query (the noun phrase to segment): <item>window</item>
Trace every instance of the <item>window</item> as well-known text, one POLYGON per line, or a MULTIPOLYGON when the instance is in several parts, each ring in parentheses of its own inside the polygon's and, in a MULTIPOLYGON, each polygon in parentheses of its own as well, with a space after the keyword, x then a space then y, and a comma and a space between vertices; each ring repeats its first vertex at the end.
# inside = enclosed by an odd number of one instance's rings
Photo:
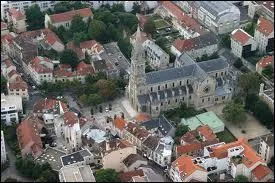
POLYGON ((163 102, 161 102, 161 106, 163 106, 163 102))
POLYGON ((215 76, 217 79, 218 74, 217 72, 215 76))
POLYGON ((172 85, 174 88, 174 83, 172 85))
POLYGON ((189 84, 189 81, 187 79, 186 83, 189 84))
POLYGON ((182 81, 180 81, 180 87, 182 85, 182 81))
POLYGON ((175 99, 175 103, 177 103, 177 99, 175 99))
POLYGON ((156 110, 158 110, 158 107, 156 107, 156 110))
POLYGON ((170 100, 168 100, 168 104, 170 104, 170 100))
POLYGON ((210 97, 209 96, 208 101, 210 101, 210 97))
POLYGON ((153 87, 151 87, 151 93, 153 91, 153 87))
POLYGON ((218 98, 215 98, 215 101, 218 101, 218 98))
POLYGON ((202 99, 202 103, 204 103, 204 99, 202 99))
POLYGON ((19 91, 19 89, 16 89, 16 91, 19 91))
POLYGON ((223 96, 222 99, 223 101, 225 98, 225 96, 223 96))
POLYGON ((184 97, 182 97, 182 101, 184 101, 184 97))
POLYGON ((190 101, 191 99, 191 94, 189 97, 190 101))
POLYGON ((221 72, 221 76, 223 76, 223 72, 221 72))
POLYGON ((158 90, 160 90, 160 86, 158 86, 158 90))
POLYGON ((25 89, 22 89, 22 91, 25 91, 25 89))
POLYGON ((165 88, 167 88, 167 84, 165 84, 165 88))
POLYGON ((65 26, 68 27, 69 27, 69 23, 66 23, 65 26))

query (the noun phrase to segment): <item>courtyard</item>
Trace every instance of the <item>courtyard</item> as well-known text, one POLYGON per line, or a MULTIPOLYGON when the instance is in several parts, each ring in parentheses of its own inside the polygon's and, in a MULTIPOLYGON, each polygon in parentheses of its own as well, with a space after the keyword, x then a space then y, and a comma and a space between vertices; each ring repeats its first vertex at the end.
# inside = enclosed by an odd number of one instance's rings
POLYGON ((234 123, 226 121, 223 117, 222 112, 222 110, 225 105, 226 104, 219 104, 221 105, 217 105, 207 108, 208 111, 212 111, 216 113, 216 115, 222 119, 225 125, 229 132, 231 132, 236 138, 243 137, 247 138, 248 140, 253 139, 260 136, 265 135, 270 133, 270 130, 269 130, 264 126, 256 119, 251 114, 247 113, 246 112, 247 118, 247 120, 245 121, 234 124, 234 123))

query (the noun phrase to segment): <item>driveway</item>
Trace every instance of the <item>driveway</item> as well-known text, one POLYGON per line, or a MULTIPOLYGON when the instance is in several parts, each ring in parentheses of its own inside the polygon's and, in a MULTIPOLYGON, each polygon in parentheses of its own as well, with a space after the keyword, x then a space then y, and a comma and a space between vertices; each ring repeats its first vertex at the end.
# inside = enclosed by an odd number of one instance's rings
POLYGON ((18 180, 18 181, 25 182, 34 182, 34 180, 27 178, 22 177, 18 171, 16 169, 15 164, 16 158, 15 156, 9 147, 9 146, 6 145, 6 149, 8 157, 10 162, 9 161, 9 166, 5 171, 1 173, 1 182, 3 182, 8 178, 14 178, 18 180))

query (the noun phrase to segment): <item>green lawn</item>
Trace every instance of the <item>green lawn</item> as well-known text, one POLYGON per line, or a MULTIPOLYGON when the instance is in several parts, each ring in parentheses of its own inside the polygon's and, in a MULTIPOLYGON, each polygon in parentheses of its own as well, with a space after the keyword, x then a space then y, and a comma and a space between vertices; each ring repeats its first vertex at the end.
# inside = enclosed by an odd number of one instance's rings
POLYGON ((158 29, 162 29, 167 27, 170 25, 164 20, 160 19, 158 20, 154 20, 154 22, 157 30, 158 29))
POLYGON ((229 129, 224 128, 226 129, 222 132, 220 132, 216 134, 219 139, 220 143, 221 142, 229 143, 237 140, 236 139, 228 130, 229 129))

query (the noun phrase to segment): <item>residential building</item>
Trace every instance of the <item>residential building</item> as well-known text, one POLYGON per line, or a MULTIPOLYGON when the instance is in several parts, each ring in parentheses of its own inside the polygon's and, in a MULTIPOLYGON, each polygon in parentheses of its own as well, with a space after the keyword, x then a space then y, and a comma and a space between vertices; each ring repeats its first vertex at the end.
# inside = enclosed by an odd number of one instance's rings
POLYGON ((11 32, 5 35, 6 36, 1 36, 1 51, 6 54, 9 55, 13 54, 12 53, 11 47, 13 39, 17 36, 15 33, 11 32))
POLYGON ((248 6, 248 16, 251 18, 255 18, 255 15, 262 16, 263 16, 267 19, 272 20, 270 21, 274 22, 274 2, 272 1, 244 1, 244 5, 247 6, 248 6))
POLYGON ((260 86, 259 96, 261 100, 262 100, 266 103, 267 103, 269 107, 273 114, 274 114, 274 88, 269 89, 265 90, 264 89, 264 83, 261 83, 260 86))
POLYGON ((53 80, 53 73, 54 65, 50 59, 46 57, 37 56, 29 62, 28 67, 30 76, 34 82, 38 85, 40 85, 44 82, 52 82, 53 80))
POLYGON ((233 93, 234 85, 233 80, 235 79, 229 74, 230 68, 227 62, 220 58, 197 63, 186 54, 183 54, 175 61, 180 63, 177 67, 173 68, 145 73, 145 67, 144 50, 141 44, 141 35, 138 27, 137 36, 137 41, 133 48, 131 66, 131 74, 128 85, 125 92, 128 99, 132 107, 138 112, 147 113, 154 117, 158 116, 160 112, 175 108, 179 106, 183 101, 188 106, 192 105, 197 109, 203 108, 208 106, 212 106, 216 103, 230 101, 233 93))
POLYGON ((66 64, 60 64, 54 69, 53 74, 53 81, 56 82, 60 81, 63 82, 68 81, 72 81, 76 79, 77 79, 77 75, 76 71, 72 71, 72 69, 70 65, 66 64))
POLYGON ((13 82, 19 79, 21 79, 21 75, 15 70, 12 70, 8 73, 7 77, 8 81, 13 82))
POLYGON ((8 58, 1 62, 1 72, 6 79, 8 77, 8 73, 9 73, 13 70, 17 71, 16 70, 16 68, 10 59, 8 58))
POLYGON ((119 175, 120 181, 123 182, 149 182, 147 178, 142 169, 137 169, 139 170, 135 170, 128 172, 121 172, 119 175))
POLYGON ((4 164, 7 160, 6 146, 5 143, 4 134, 2 130, 1 131, 1 164, 4 164))
POLYGON ((270 134, 260 137, 261 141, 260 139, 260 144, 259 151, 258 151, 261 157, 266 163, 270 163, 272 157, 274 157, 274 136, 273 134, 270 134))
POLYGON ((23 114, 22 99, 22 97, 20 96, 14 96, 1 94, 1 123, 5 123, 7 125, 11 125, 12 122, 18 123, 19 121, 19 115, 23 114))
POLYGON ((232 53, 236 56, 240 58, 245 57, 252 54, 252 53, 256 51, 257 47, 257 43, 252 36, 245 32, 244 30, 240 29, 235 29, 231 34, 231 47, 232 53))
POLYGON ((77 55, 79 59, 80 60, 84 60, 85 58, 85 54, 80 48, 80 47, 75 44, 74 41, 69 41, 71 42, 68 42, 66 46, 68 50, 69 49, 70 49, 74 51, 77 55))
POLYGON ((73 16, 78 15, 80 15, 81 16, 83 21, 87 22, 89 18, 93 19, 93 14, 90 8, 83 8, 85 9, 74 10, 62 13, 56 14, 51 15, 45 14, 45 27, 48 28, 49 28, 49 24, 57 28, 61 26, 62 26, 66 29, 69 29, 71 24, 71 22, 73 18, 73 16))
POLYGON ((135 117, 134 121, 135 123, 139 123, 146 122, 152 120, 151 116, 145 113, 138 113, 135 117))
POLYGON ((1 37, 9 33, 8 27, 6 23, 1 21, 1 37))
POLYGON ((192 38, 197 37, 207 32, 203 27, 190 16, 185 13, 181 8, 177 6, 174 2, 170 1, 163 1, 159 7, 154 11, 163 18, 165 19, 166 18, 170 19, 172 24, 175 28, 175 29, 179 30, 179 33, 184 36, 185 39, 189 39, 192 38))
POLYGON ((183 124, 188 126, 190 130, 195 130, 201 125, 208 125, 214 133, 216 133, 223 132, 225 127, 224 123, 223 122, 214 112, 210 111, 203 113, 190 118, 184 119, 184 118, 182 119, 180 124, 183 124))
POLYGON ((54 4, 55 4, 61 1, 1 1, 1 20, 6 19, 6 13, 7 13, 9 9, 14 8, 19 10, 23 13, 25 13, 25 10, 32 5, 36 4, 37 5, 41 8, 40 9, 42 12, 48 10, 48 9, 52 9, 53 11, 54 4))
POLYGON ((87 149, 81 149, 81 150, 73 152, 74 153, 67 154, 61 157, 62 166, 65 167, 76 167, 74 166, 81 167, 95 162, 94 157, 92 153, 87 149))
POLYGON ((140 126, 142 126, 146 128, 150 133, 154 133, 160 136, 161 137, 169 136, 174 137, 176 129, 174 125, 163 115, 162 114, 159 118, 150 120, 140 123, 140 126))
POLYGON ((86 76, 90 75, 94 75, 95 73, 93 68, 91 64, 87 64, 83 61, 79 63, 76 68, 77 78, 81 83, 85 83, 85 80, 86 76))
POLYGON ((124 169, 124 165, 123 160, 131 154, 137 154, 136 147, 125 140, 117 139, 113 139, 111 140, 102 142, 100 146, 101 148, 103 168, 105 169, 109 168, 114 169, 118 172, 123 171, 124 169))
POLYGON ((183 135, 180 139, 180 145, 179 145, 175 147, 175 153, 176 157, 178 157, 184 154, 184 155, 195 156, 199 156, 202 154, 204 146, 209 146, 207 145, 215 144, 219 142, 219 140, 215 134, 212 130, 208 125, 200 125, 194 130, 189 131, 183 135))
POLYGON ((160 138, 156 136, 149 136, 142 144, 142 152, 144 156, 160 165, 161 167, 165 167, 167 168, 171 162, 172 150, 173 145, 174 141, 173 141, 172 137, 168 136, 160 138))
POLYGON ((96 182, 96 181, 90 166, 89 165, 85 165, 80 167, 78 166, 65 166, 60 169, 59 174, 59 178, 60 182, 96 182))
POLYGON ((138 154, 131 154, 123 160, 124 168, 124 172, 132 171, 137 169, 138 168, 142 165, 145 165, 145 167, 148 163, 146 159, 140 155, 138 154))
POLYGON ((134 123, 130 122, 129 122, 125 128, 123 130, 123 139, 127 140, 127 141, 136 146, 138 150, 141 150, 142 147, 142 143, 150 136, 150 133, 143 127, 141 127, 134 123))
POLYGON ((216 35, 212 33, 208 33, 201 35, 201 36, 189 39, 183 39, 185 40, 180 39, 176 39, 171 47, 171 53, 172 53, 178 57, 183 53, 185 53, 195 59, 198 58, 202 57, 202 55, 206 55, 205 54, 209 56, 213 54, 218 51, 218 40, 216 35))
POLYGON ((145 56, 148 63, 152 68, 157 69, 163 69, 167 68, 169 64, 169 60, 170 56, 162 49, 156 44, 153 41, 147 40, 143 43, 143 47, 145 48, 145 56))
POLYGON ((23 100, 24 99, 29 100, 28 86, 26 82, 23 80, 21 76, 19 76, 14 80, 8 81, 7 84, 8 94, 12 96, 21 96, 23 100))
POLYGON ((38 117, 31 115, 25 118, 19 125, 16 130, 17 138, 18 138, 19 148, 20 148, 22 157, 26 157, 26 156, 30 155, 35 158, 39 157, 43 152, 43 147, 40 135, 42 129, 44 125, 43 121, 38 118, 38 117))
POLYGON ((259 60, 256 64, 256 71, 260 74, 262 74, 262 72, 266 67, 271 66, 272 66, 273 69, 274 67, 274 55, 270 56, 268 56, 270 55, 266 56, 259 60))
POLYGON ((266 19, 261 17, 261 18, 258 19, 257 26, 255 30, 254 37, 255 40, 258 44, 259 51, 263 53, 270 52, 274 50, 274 23, 269 20, 266 19))
POLYGON ((113 121, 113 125, 114 129, 113 128, 114 134, 115 134, 119 136, 121 139, 123 136, 123 131, 124 127, 128 126, 127 125, 127 121, 121 117, 115 117, 113 121))
POLYGON ((231 32, 239 27, 240 21, 240 10, 235 5, 228 1, 199 1, 191 2, 193 1, 188 1, 189 6, 187 7, 186 7, 190 13, 191 13, 193 18, 197 20, 205 26, 212 31, 217 34, 223 34, 231 32))
POLYGON ((83 53, 87 52, 89 55, 94 54, 96 54, 97 55, 102 53, 103 51, 104 53, 104 49, 102 45, 95 40, 91 40, 87 41, 81 42, 79 46, 83 53))
POLYGON ((7 14, 7 18, 8 24, 12 26, 13 31, 17 33, 21 33, 26 31, 27 24, 26 23, 26 17, 20 10, 13 8, 12 8, 8 10, 7 14))
POLYGON ((170 169, 169 170, 169 175, 173 182, 207 182, 207 171, 203 167, 199 165, 194 163, 191 156, 183 155, 182 155, 173 162, 170 169))

